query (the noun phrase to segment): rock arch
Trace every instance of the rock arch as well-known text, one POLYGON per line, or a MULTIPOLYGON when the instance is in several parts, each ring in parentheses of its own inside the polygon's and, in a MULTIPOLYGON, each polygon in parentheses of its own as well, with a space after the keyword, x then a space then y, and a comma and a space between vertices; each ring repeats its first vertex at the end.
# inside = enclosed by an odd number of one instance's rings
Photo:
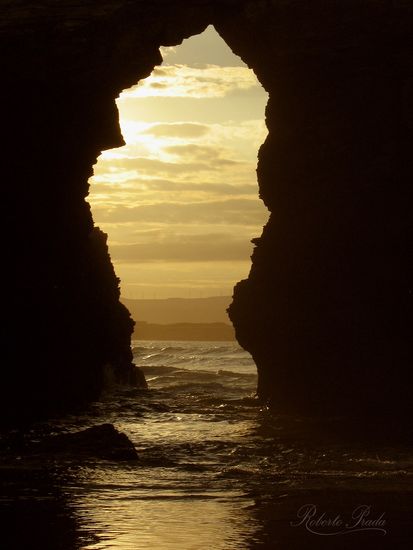
POLYGON ((114 100, 121 90, 147 76, 160 61, 159 45, 175 45, 212 23, 231 49, 253 68, 270 97, 266 115, 269 134, 259 153, 258 175, 261 196, 272 214, 254 250, 251 276, 237 285, 230 312, 240 343, 253 354, 259 371, 259 394, 281 412, 378 414, 403 419, 409 403, 407 383, 410 366, 411 273, 408 259, 410 221, 408 176, 412 173, 409 153, 412 119, 408 99, 411 92, 409 37, 412 9, 408 2, 316 1, 307 6, 292 0, 222 0, 87 1, 74 8, 71 2, 23 2, 7 2, 1 28, 4 132, 9 145, 4 170, 5 271, 11 274, 5 291, 6 351, 9 357, 3 369, 2 407, 10 417, 25 416, 88 401, 100 392, 105 365, 111 364, 119 380, 129 380, 132 372, 129 341, 133 323, 119 301, 118 282, 110 262, 104 236, 95 229, 85 197, 92 166, 101 151, 122 143, 114 100), (33 359, 39 359, 39 367, 33 370, 33 359))

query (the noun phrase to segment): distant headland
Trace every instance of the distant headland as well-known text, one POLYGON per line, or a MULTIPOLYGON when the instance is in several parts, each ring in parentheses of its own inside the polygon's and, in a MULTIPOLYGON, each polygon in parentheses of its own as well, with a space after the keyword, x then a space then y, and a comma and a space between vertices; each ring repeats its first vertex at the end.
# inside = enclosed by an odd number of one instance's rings
POLYGON ((136 323, 134 331, 133 338, 141 340, 189 340, 212 341, 235 341, 235 332, 231 324, 226 311, 232 299, 229 295, 204 298, 179 298, 157 299, 122 299, 136 323))
POLYGON ((234 329, 230 324, 220 323, 189 323, 159 324, 147 323, 142 321, 136 323, 133 338, 140 340, 150 340, 183 341, 187 340, 192 341, 231 341, 235 340, 235 333, 234 329))

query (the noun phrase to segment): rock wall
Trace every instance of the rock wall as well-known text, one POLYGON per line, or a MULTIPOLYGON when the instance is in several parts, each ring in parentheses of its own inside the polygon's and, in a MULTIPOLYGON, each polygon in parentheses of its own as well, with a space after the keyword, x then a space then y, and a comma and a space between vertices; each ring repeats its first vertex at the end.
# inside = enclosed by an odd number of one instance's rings
POLYGON ((412 21, 413 6, 405 2, 321 2, 284 2, 250 3, 237 18, 223 18, 216 27, 229 45, 253 67, 270 95, 266 114, 269 136, 259 152, 258 176, 261 196, 272 214, 253 253, 253 264, 249 279, 238 284, 230 311, 240 343, 252 353, 259 370, 259 394, 283 412, 369 416, 378 424, 387 418, 407 419, 410 398, 409 379, 412 366, 411 333, 412 272, 408 262, 411 230, 411 149, 412 111, 407 99, 413 89, 409 61, 412 51, 408 28, 412 21))
POLYGON ((213 23, 228 45, 251 66, 270 95, 267 111, 268 138, 260 150, 258 169, 260 195, 272 214, 254 251, 250 277, 237 285, 230 313, 240 343, 253 354, 259 373, 259 394, 281 412, 378 413, 398 417, 406 413, 408 401, 407 381, 410 367, 411 273, 409 263, 410 197, 412 109, 409 100, 412 88, 410 34, 413 6, 404 0, 316 0, 308 4, 297 0, 111 0, 87 0, 77 5, 65 0, 43 0, 34 4, 23 0, 1 2, 0 41, 2 56, 2 119, 7 150, 3 166, 4 271, 8 281, 4 291, 5 355, 1 401, 3 417, 29 416, 89 400, 99 393, 107 364, 111 365, 119 380, 129 380, 133 372, 129 343, 134 324, 119 300, 118 282, 110 261, 104 235, 94 225, 86 199, 92 167, 101 151, 123 143, 114 99, 121 91, 147 76, 160 61, 159 45, 175 45, 213 23))

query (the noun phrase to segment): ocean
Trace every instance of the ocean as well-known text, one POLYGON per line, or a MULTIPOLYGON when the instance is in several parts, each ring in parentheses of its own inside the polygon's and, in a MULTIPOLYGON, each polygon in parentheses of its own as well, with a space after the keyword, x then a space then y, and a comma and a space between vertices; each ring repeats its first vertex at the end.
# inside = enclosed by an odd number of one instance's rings
POLYGON ((255 395, 257 376, 252 358, 234 342, 135 342, 133 348, 135 363, 143 368, 149 390, 118 389, 105 395, 85 412, 32 427, 25 436, 37 441, 45 434, 75 431, 95 424, 112 423, 130 438, 139 453, 139 462, 97 460, 80 464, 75 460, 49 463, 46 469, 39 463, 22 464, 17 455, 12 467, 8 461, 9 474, 0 501, 5 549, 18 548, 150 550, 212 550, 331 548, 409 548, 412 540, 411 519, 413 454, 407 446, 366 441, 365 437, 340 438, 329 421, 321 427, 319 421, 274 415, 259 403, 255 395))

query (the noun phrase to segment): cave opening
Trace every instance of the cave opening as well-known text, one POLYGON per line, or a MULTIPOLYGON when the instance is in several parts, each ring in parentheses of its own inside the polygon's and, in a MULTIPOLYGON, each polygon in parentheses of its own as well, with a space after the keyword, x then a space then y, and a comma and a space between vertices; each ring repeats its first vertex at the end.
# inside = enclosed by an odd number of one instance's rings
MULTIPOLYGON (((137 323, 135 335, 150 328, 146 324, 167 325, 182 323, 211 325, 219 322, 220 327, 198 327, 209 340, 234 339, 234 333, 225 309, 230 305, 234 284, 248 276, 252 247, 251 240, 260 235, 269 213, 258 196, 256 177, 257 153, 266 136, 265 111, 268 96, 251 69, 233 53, 211 24, 203 33, 191 37, 178 46, 160 48, 164 63, 155 67, 150 76, 122 92, 117 100, 121 131, 126 144, 122 147, 104 151, 99 158, 90 181, 89 199, 95 222, 108 236, 109 251, 121 286, 121 298, 137 323)), ((186 339, 174 333, 166 339, 186 339)))
MULTIPOLYGON (((1 25, 4 132, 6 146, 3 196, 5 227, 5 318, 0 422, 10 435, 1 432, 4 532, 5 547, 36 547, 51 539, 53 547, 184 548, 189 545, 205 548, 288 547, 311 543, 308 529, 291 528, 308 497, 321 509, 349 518, 360 503, 373 502, 373 521, 384 514, 392 520, 386 537, 396 548, 411 535, 411 496, 407 466, 411 464, 411 261, 411 101, 411 2, 277 2, 268 0, 65 2, 32 3, 6 1, 1 25), (265 114, 269 135, 259 153, 259 193, 272 214, 254 251, 250 276, 236 287, 230 311, 240 344, 252 354, 258 368, 258 395, 270 410, 249 397, 257 386, 248 358, 224 345, 199 350, 182 361, 183 345, 161 343, 156 350, 136 350, 137 365, 152 372, 148 390, 133 386, 135 367, 130 346, 133 327, 127 310, 119 301, 118 282, 108 254, 105 235, 95 228, 87 199, 89 175, 99 152, 121 142, 115 97, 159 64, 159 44, 171 46, 213 21, 221 36, 255 71, 271 97, 265 114), (114 392, 103 392, 109 368, 114 367, 114 392), (94 423, 99 430, 85 443, 83 427, 94 423), (136 466, 123 451, 138 451, 136 466)), ((146 119, 154 93, 164 105, 171 78, 191 62, 174 60, 170 49, 153 82, 135 87, 153 94, 136 98, 141 108, 137 118, 144 141, 103 154, 106 172, 97 166, 90 197, 96 223, 109 234, 110 251, 125 297, 160 299, 181 293, 181 299, 232 290, 210 274, 214 266, 222 275, 225 259, 216 257, 218 237, 231 267, 242 262, 228 256, 242 236, 246 252, 245 270, 233 282, 247 275, 250 236, 258 236, 267 213, 249 236, 244 230, 254 215, 246 208, 255 193, 255 154, 260 142, 252 125, 237 125, 245 140, 244 156, 230 154, 229 123, 193 118, 203 98, 175 96, 173 112, 181 108, 179 120, 146 119), (178 128, 210 137, 221 128, 220 140, 202 145, 194 137, 189 143, 161 134, 178 128), (235 172, 250 163, 251 180, 234 182, 235 172), (222 203, 232 207, 233 224, 219 217, 222 203), (200 268, 197 286, 185 267, 200 268), (199 164, 215 166, 209 180, 199 164), (151 155, 154 140, 164 156, 151 155), (194 229, 203 218, 207 230, 194 229), (131 241, 120 239, 126 229, 131 241), (181 205, 182 194, 191 200, 181 205)), ((221 63, 236 73, 229 90, 223 91, 221 76, 214 85, 223 95, 209 98, 211 116, 223 100, 228 118, 253 87, 239 90, 239 65, 221 63)), ((182 77, 184 92, 188 82, 201 81, 205 95, 209 81, 195 71, 182 77)), ((202 64, 222 66, 211 57, 202 64)), ((201 48, 211 56, 213 47, 201 48)))

